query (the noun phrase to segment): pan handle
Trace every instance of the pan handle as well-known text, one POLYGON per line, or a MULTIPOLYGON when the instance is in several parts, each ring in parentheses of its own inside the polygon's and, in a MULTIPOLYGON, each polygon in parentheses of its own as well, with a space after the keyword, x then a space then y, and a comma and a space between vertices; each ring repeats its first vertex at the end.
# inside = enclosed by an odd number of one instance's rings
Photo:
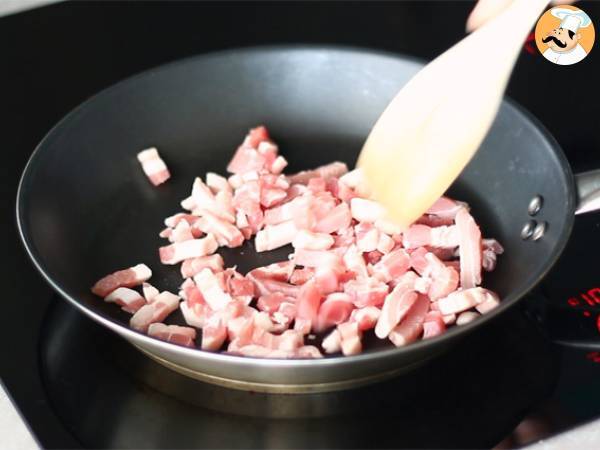
POLYGON ((575 177, 577 188, 578 204, 575 213, 575 215, 600 210, 600 169, 599 169, 576 174, 575 177))

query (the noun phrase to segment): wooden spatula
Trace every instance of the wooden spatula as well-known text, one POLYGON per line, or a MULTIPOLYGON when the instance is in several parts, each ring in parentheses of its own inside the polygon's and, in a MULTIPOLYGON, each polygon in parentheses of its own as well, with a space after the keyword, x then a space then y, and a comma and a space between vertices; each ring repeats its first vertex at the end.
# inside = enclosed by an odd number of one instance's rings
POLYGON ((403 227, 407 227, 424 213, 447 189, 458 176, 473 156, 486 135, 496 115, 509 78, 526 37, 549 0, 516 0, 499 15, 465 38, 427 65, 405 85, 387 107, 374 126, 360 154, 358 165, 364 172, 372 197, 386 206, 390 218, 403 227))

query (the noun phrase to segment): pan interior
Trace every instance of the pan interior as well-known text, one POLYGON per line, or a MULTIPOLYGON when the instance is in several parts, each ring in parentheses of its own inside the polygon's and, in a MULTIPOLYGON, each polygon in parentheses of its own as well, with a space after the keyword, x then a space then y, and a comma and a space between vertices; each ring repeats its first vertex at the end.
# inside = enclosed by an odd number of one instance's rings
MULTIPOLYGON (((371 126, 393 95, 421 67, 418 63, 398 57, 354 50, 317 48, 270 48, 239 50, 197 57, 141 74, 99 94, 69 115, 44 139, 27 168, 20 191, 18 217, 26 243, 36 262, 63 291, 90 309, 125 325, 129 315, 93 296, 88 289, 100 276, 143 261, 153 269, 153 285, 176 292, 181 282, 178 266, 162 266, 156 249, 166 243, 158 237, 165 217, 179 211, 179 201, 189 195, 193 179, 210 171, 224 173, 228 161, 249 127, 265 123, 290 164, 286 171, 293 172, 340 159, 352 167, 371 126), (144 176, 135 157, 141 149, 156 146, 172 172, 172 179, 155 189, 144 176)), ((497 238, 507 251, 499 259, 497 271, 485 275, 484 285, 515 301, 547 269, 559 243, 567 237, 572 206, 570 173, 561 166, 561 155, 545 134, 518 109, 505 102, 482 148, 449 193, 470 204, 485 236, 497 238), (544 196, 544 206, 536 220, 549 222, 546 234, 537 242, 523 242, 518 235, 528 219, 527 204, 536 193, 544 196)), ((228 265, 237 265, 240 271, 286 259, 291 248, 257 254, 249 242, 241 248, 221 251, 228 265)))

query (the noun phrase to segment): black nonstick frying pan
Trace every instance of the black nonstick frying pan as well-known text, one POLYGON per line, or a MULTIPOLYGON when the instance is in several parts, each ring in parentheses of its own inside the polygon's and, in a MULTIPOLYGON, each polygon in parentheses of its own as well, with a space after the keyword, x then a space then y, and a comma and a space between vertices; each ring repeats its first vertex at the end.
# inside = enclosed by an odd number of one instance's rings
MULTIPOLYGON (((504 101, 492 129, 476 155, 449 193, 456 198, 468 202, 486 237, 496 237, 505 248, 495 272, 485 275, 484 285, 502 295, 501 306, 470 324, 452 328, 442 336, 397 349, 385 342, 366 341, 364 354, 350 357, 333 356, 318 360, 285 360, 245 358, 185 348, 150 338, 128 328, 128 314, 92 295, 89 288, 100 276, 144 261, 154 272, 152 284, 176 292, 181 282, 178 267, 160 265, 157 248, 165 243, 157 237, 165 217, 178 211, 178 202, 189 194, 194 177, 212 171, 223 173, 232 153, 250 127, 266 123, 294 172, 339 159, 352 166, 373 123, 400 87, 422 67, 420 63, 403 57, 364 50, 323 47, 266 47, 225 51, 191 58, 142 73, 96 95, 65 117, 40 143, 24 171, 18 195, 17 216, 21 237, 36 267, 53 288, 77 308, 138 346, 141 350, 171 368, 203 380, 237 388, 277 392, 305 392, 338 389, 378 380, 428 360, 513 306, 542 279, 555 262, 569 238, 577 205, 584 209, 593 207, 600 175, 592 171, 581 178, 580 195, 588 199, 580 203, 574 177, 555 139, 533 118, 512 102, 504 101), (144 176, 135 157, 139 149, 156 146, 172 171, 172 179, 156 189, 144 176), (532 218, 527 210, 536 195, 543 199, 541 210, 532 218), (523 230, 532 219, 538 224, 532 236, 523 230)), ((286 258, 289 248, 258 255, 248 242, 243 248, 223 251, 227 266, 237 264, 241 272, 286 258)), ((182 321, 176 313, 170 322, 182 321)))

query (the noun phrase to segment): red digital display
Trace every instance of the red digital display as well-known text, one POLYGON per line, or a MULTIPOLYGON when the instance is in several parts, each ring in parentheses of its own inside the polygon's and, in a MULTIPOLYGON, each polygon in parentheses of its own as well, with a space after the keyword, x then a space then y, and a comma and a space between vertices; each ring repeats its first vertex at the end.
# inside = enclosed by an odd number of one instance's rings
MULTIPOLYGON (((581 293, 577 296, 571 297, 567 299, 567 304, 571 307, 576 308, 580 307, 585 308, 582 312, 584 317, 592 317, 592 311, 588 310, 591 308, 600 310, 600 287, 594 287, 581 293)), ((600 334, 600 314, 598 314, 595 323, 597 330, 600 334)), ((600 354, 597 354, 598 361, 593 362, 600 362, 600 354)), ((595 354, 599 352, 591 352, 595 354)))

